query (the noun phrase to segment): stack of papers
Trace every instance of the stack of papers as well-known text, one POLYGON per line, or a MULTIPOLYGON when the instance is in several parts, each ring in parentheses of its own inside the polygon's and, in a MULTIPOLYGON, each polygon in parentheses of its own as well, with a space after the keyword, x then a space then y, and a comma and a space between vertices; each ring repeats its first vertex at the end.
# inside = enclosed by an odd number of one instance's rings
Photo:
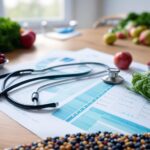
MULTIPOLYGON (((117 133, 126 133, 126 134, 150 132, 150 104, 147 100, 140 96, 128 90, 124 84, 118 85, 111 85, 104 83, 100 77, 81 81, 78 81, 53 87, 49 87, 45 89, 40 93, 40 97, 41 103, 59 102, 59 109, 48 111, 30 111, 22 110, 8 103, 5 99, 1 100, 0 105, 0 110, 15 120, 23 126, 31 131, 41 138, 45 138, 48 136, 62 136, 68 133, 87 132, 107 131, 117 133)), ((57 64, 68 63, 83 61, 93 61, 105 63, 111 67, 114 67, 113 62, 113 56, 103 53, 97 52, 88 48, 77 52, 68 52, 66 51, 58 53, 50 53, 50 55, 32 64, 32 67, 40 69, 46 67, 57 64)), ((37 85, 31 85, 27 88, 23 88, 16 92, 12 93, 12 97, 25 103, 31 103, 31 93, 40 85, 42 85, 46 83, 41 83, 37 85)), ((129 71, 121 71, 120 75, 124 77, 127 83, 131 81, 131 75, 132 71, 146 71, 146 66, 137 63, 133 63, 129 71)), ((52 81, 46 81, 47 83, 52 81)))

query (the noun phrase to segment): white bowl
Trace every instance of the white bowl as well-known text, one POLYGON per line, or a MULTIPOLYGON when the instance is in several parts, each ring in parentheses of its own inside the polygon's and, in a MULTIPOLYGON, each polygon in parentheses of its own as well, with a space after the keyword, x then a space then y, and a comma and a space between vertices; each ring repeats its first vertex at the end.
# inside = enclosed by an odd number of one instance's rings
POLYGON ((7 59, 6 58, 5 62, 0 64, 0 68, 5 67, 3 66, 9 62, 9 60, 7 59))

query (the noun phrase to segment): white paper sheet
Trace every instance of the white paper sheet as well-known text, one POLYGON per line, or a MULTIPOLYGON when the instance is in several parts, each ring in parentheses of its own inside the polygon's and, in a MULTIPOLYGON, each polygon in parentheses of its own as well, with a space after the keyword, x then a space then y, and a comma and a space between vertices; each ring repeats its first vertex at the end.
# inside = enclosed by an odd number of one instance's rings
MULTIPOLYGON (((59 109, 50 111, 28 111, 22 110, 11 105, 4 98, 0 103, 0 110, 8 115, 22 125, 40 137, 44 138, 48 136, 62 136, 68 133, 87 132, 95 132, 99 130, 104 131, 108 131, 126 133, 139 133, 150 132, 150 104, 147 100, 140 96, 126 89, 124 84, 115 86, 104 84, 100 77, 95 79, 92 79, 83 81, 79 81, 68 84, 57 86, 59 87, 48 88, 41 92, 40 95, 41 103, 49 102, 54 101, 58 101, 60 105, 59 109)), ((96 61, 104 63, 114 68, 113 61, 113 57, 109 55, 92 50, 87 48, 81 51, 75 52, 68 52, 52 54, 40 61, 36 62, 32 65, 37 68, 41 68, 60 63, 67 63, 77 61, 96 61)), ((41 83, 36 85, 26 88, 21 89, 17 94, 13 94, 13 98, 22 100, 31 103, 30 99, 31 93, 40 85, 44 85, 41 83)), ((129 71, 121 71, 121 75, 125 78, 128 83, 131 79, 131 73, 136 70, 141 71, 141 70, 145 71, 147 68, 143 64, 133 63, 129 71)))

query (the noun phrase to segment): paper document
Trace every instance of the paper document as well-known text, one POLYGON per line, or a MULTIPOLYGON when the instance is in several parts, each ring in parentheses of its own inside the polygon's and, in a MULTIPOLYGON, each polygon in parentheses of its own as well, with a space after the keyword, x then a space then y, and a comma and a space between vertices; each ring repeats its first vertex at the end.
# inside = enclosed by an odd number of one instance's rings
MULTIPOLYGON (((14 106, 9 103, 4 99, 0 102, 0 110, 5 113, 26 128, 38 136, 42 138, 46 138, 48 136, 62 136, 68 133, 86 132, 107 131, 117 133, 125 133, 129 134, 136 133, 141 133, 150 132, 150 103, 145 99, 141 96, 130 91, 126 88, 124 84, 118 85, 111 85, 104 83, 100 77, 98 78, 94 78, 81 81, 77 81, 52 87, 48 87, 44 89, 40 94, 40 103, 60 102, 59 109, 54 110, 40 111, 30 111, 22 110, 14 106)), ((110 66, 110 67, 114 67, 113 62, 113 56, 103 53, 97 52, 91 49, 87 48, 77 52, 65 52, 63 53, 51 54, 45 58, 32 64, 33 68, 41 69, 52 65, 66 63, 89 61, 97 62, 101 62, 110 66)), ((30 86, 24 87, 11 93, 12 97, 17 100, 20 100, 24 103, 28 104, 32 103, 31 100, 31 96, 32 92, 36 90, 39 86, 54 81, 45 81, 35 85, 30 84, 30 86)), ((143 64, 133 63, 131 67, 128 71, 121 71, 120 75, 124 77, 127 82, 131 82, 131 74, 135 71, 145 71, 147 68, 143 64)), ((82 68, 78 67, 76 68, 69 68, 68 72, 82 71, 82 68)), ((54 74, 59 73, 63 73, 64 70, 56 70, 50 73, 54 74)), ((98 69, 95 65, 95 69, 98 69)))

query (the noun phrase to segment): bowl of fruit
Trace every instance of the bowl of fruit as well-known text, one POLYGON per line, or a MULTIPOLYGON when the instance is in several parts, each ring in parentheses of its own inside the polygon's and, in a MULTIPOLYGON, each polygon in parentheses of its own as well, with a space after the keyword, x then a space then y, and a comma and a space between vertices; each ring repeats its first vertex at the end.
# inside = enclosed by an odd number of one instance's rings
POLYGON ((1 68, 6 64, 10 61, 6 58, 5 54, 1 53, 0 54, 0 68, 1 68))

